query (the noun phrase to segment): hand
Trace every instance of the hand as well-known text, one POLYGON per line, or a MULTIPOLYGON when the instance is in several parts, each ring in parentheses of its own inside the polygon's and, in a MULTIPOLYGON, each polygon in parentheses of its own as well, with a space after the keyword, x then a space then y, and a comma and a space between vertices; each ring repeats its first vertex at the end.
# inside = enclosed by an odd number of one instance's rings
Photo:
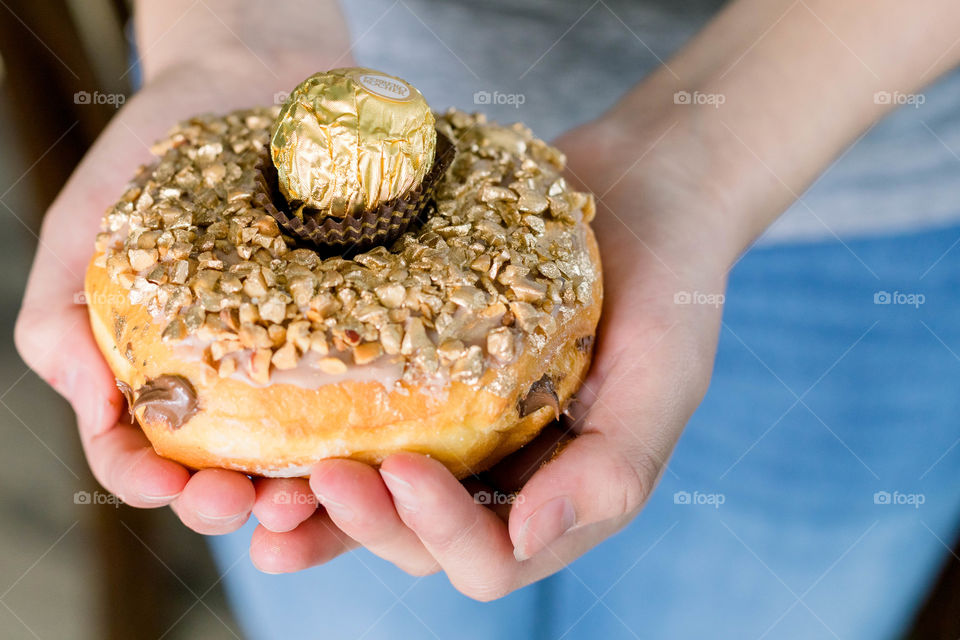
MULTIPOLYGON (((304 57, 299 64, 275 65, 282 78, 269 69, 264 55, 254 59, 244 47, 216 57, 209 51, 201 63, 152 69, 150 81, 120 111, 82 161, 45 216, 35 260, 14 335, 23 359, 72 404, 77 416, 82 444, 93 473, 102 485, 136 508, 170 505, 188 527, 205 534, 220 534, 235 530, 245 522, 253 508, 256 495, 307 487, 305 481, 258 481, 257 486, 244 474, 222 470, 205 470, 192 474, 180 464, 158 457, 139 428, 130 424, 113 377, 92 336, 85 306, 76 303, 75 296, 83 291, 83 280, 103 211, 119 197, 138 165, 151 162, 148 144, 161 136, 178 121, 201 112, 226 110, 258 104, 271 104, 274 92, 290 89, 317 67, 304 57)), ((285 510, 300 522, 305 505, 298 502, 285 510)))
POLYGON ((498 597, 557 570, 628 522, 637 513, 652 490, 677 439, 708 385, 720 321, 719 297, 734 257, 803 191, 831 159, 890 108, 870 99, 878 91, 911 92, 958 63, 960 48, 950 46, 960 12, 945 0, 936 12, 918 13, 903 3, 886 0, 870 11, 878 28, 863 30, 853 2, 818 0, 795 10, 789 2, 733 1, 676 56, 627 94, 604 119, 564 136, 557 144, 568 153, 572 179, 601 197, 595 224, 604 260, 606 294, 594 365, 582 390, 573 439, 550 462, 536 470, 540 441, 525 448, 485 476, 496 485, 523 488, 506 515, 476 505, 468 489, 432 460, 404 453, 385 460, 380 471, 349 461, 326 461, 315 468, 310 484, 325 507, 290 533, 274 533, 269 518, 254 533, 250 557, 264 570, 291 571, 319 563, 358 543, 416 575, 443 568, 457 588, 478 600, 498 597), (723 109, 672 106, 675 91, 712 93, 727 98, 723 109))
MULTIPOLYGON (((539 439, 482 476, 489 486, 458 482, 440 463, 417 454, 397 454, 384 461, 380 470, 349 460, 326 460, 315 467, 309 484, 325 509, 289 533, 277 533, 266 519, 253 535, 251 557, 256 565, 269 572, 294 571, 325 561, 358 543, 416 576, 442 569, 461 592, 480 601, 494 599, 557 571, 628 523, 640 510, 656 484, 679 435, 707 389, 717 340, 721 304, 684 304, 684 292, 710 295, 721 301, 726 271, 738 248, 724 240, 720 207, 703 195, 701 185, 686 185, 685 167, 660 161, 669 154, 649 154, 658 161, 637 159, 658 136, 646 136, 640 144, 624 145, 624 129, 615 122, 601 121, 567 134, 556 143, 568 153, 571 179, 600 196, 595 224, 604 263, 605 301, 593 366, 583 386, 569 434, 551 426, 539 439), (472 492, 520 489, 512 508, 492 510, 477 503, 472 492), (560 454, 538 469, 557 441, 573 434, 560 454)), ((668 145, 680 135, 659 142, 668 145)))

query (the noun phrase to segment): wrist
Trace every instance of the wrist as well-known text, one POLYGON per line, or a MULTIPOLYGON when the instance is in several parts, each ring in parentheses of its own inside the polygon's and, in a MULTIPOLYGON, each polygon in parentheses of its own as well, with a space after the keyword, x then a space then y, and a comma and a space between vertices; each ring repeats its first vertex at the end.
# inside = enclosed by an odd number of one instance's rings
POLYGON ((229 99, 235 96, 248 96, 248 101, 238 106, 247 106, 269 104, 277 100, 277 94, 285 94, 313 73, 335 66, 348 66, 354 64, 349 54, 338 60, 329 59, 315 52, 293 49, 277 49, 267 52, 254 52, 240 45, 226 45, 219 48, 207 51, 201 56, 193 56, 167 60, 163 66, 154 68, 152 73, 145 77, 144 87, 174 81, 203 93, 219 94, 229 99))
POLYGON ((572 180, 594 193, 598 200, 598 223, 605 215, 624 225, 647 244, 659 246, 672 255, 682 255, 693 265, 700 264, 706 270, 726 270, 759 233, 740 205, 739 185, 727 179, 728 169, 713 159, 719 154, 711 146, 711 139, 688 113, 674 108, 671 102, 669 107, 649 108, 638 118, 638 111, 624 112, 615 109, 599 119, 561 138, 558 143, 567 153, 572 180))
POLYGON ((208 0, 198 4, 189 0, 137 0, 135 7, 136 42, 140 51, 145 84, 173 69, 187 67, 221 73, 245 75, 249 73, 272 78, 277 85, 289 90, 305 77, 319 70, 353 64, 348 30, 341 14, 337 0, 285 0, 281 3, 259 3, 242 0, 208 0))

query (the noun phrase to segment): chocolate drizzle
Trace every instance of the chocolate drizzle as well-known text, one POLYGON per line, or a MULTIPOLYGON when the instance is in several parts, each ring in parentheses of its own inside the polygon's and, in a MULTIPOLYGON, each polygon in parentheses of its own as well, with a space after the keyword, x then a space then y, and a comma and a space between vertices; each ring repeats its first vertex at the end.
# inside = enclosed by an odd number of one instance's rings
POLYGON ((518 403, 518 412, 521 418, 526 416, 544 407, 552 407, 554 410, 555 418, 559 420, 560 414, 559 400, 552 378, 545 374, 540 379, 533 383, 527 393, 518 403))
POLYGON ((254 202, 273 216, 284 230, 310 245, 341 250, 364 250, 379 244, 388 244, 405 232, 412 222, 429 207, 434 191, 452 164, 456 149, 450 139, 438 131, 436 152, 433 167, 419 185, 407 193, 381 204, 374 209, 342 218, 321 215, 297 201, 288 203, 279 189, 277 171, 270 158, 265 156, 256 166, 259 192, 254 197, 254 202))
POLYGON ((120 379, 116 379, 116 385, 117 387, 123 395, 126 401, 131 420, 134 418, 133 410, 134 396, 132 387, 128 384, 120 379))
POLYGON ((177 429, 184 425, 198 410, 197 395, 191 383, 185 378, 181 376, 164 374, 147 382, 136 391, 137 396, 131 407, 132 413, 143 408, 143 420, 147 422, 164 422, 168 428, 177 429))
POLYGON ((592 350, 595 340, 595 336, 591 335, 585 335, 577 338, 576 342, 576 346, 577 350, 583 353, 588 353, 592 350))

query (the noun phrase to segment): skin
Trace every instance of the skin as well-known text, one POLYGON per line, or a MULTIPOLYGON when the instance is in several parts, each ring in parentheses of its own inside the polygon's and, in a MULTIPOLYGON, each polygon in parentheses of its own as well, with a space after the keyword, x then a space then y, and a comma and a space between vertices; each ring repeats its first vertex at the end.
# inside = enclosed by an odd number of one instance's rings
POLYGON ((269 15, 255 15, 254 4, 223 0, 180 16, 189 2, 141 2, 138 7, 146 83, 105 131, 48 212, 15 337, 24 359, 74 405, 88 461, 102 484, 136 507, 172 506, 187 526, 206 534, 235 531, 253 511, 260 523, 251 539, 251 561, 266 572, 291 572, 321 563, 360 545, 416 576, 443 570, 457 589, 477 600, 491 600, 555 572, 627 524, 638 513, 656 485, 679 435, 708 387, 721 319, 720 305, 673 303, 677 292, 723 294, 727 274, 739 256, 836 156, 892 107, 873 99, 877 91, 912 93, 960 61, 960 6, 951 0, 926 0, 922 8, 895 0, 876 0, 867 8, 855 0, 735 0, 674 57, 597 120, 565 134, 555 143, 568 154, 570 181, 598 195, 596 228, 603 254, 606 296, 594 361, 562 452, 542 467, 536 456, 564 435, 549 430, 537 443, 484 476, 489 488, 522 488, 514 505, 491 509, 474 502, 475 483, 460 484, 437 462, 415 454, 392 455, 379 470, 350 460, 328 460, 316 466, 309 480, 256 480, 226 470, 189 471, 154 454, 140 431, 121 420, 122 401, 89 332, 83 307, 74 304, 99 220, 137 164, 150 160, 142 141, 156 139, 174 121, 198 112, 264 103, 315 70, 352 64, 336 7, 314 2, 303 34, 326 33, 297 48, 298 38, 271 39, 270 28, 292 5, 271 6, 269 15), (673 95, 679 90, 724 96, 722 106, 677 104, 673 95))
MULTIPOLYGON (((285 2, 285 12, 302 11, 297 40, 281 50, 268 45, 284 25, 284 11, 262 12, 239 3, 210 1, 204 3, 144 2, 138 7, 137 24, 145 85, 117 114, 70 178, 44 217, 39 246, 15 331, 16 343, 26 362, 70 402, 76 412, 82 445, 98 482, 132 506, 148 508, 170 505, 187 526, 203 534, 224 534, 241 527, 253 510, 258 494, 269 495, 290 485, 253 482, 243 474, 221 470, 206 470, 191 474, 183 466, 156 456, 140 429, 130 426, 113 378, 92 337, 85 307, 73 303, 75 294, 83 290, 83 275, 92 253, 90 243, 103 212, 115 199, 138 166, 152 161, 148 143, 162 137, 172 124, 202 112, 218 112, 272 102, 276 92, 287 91, 317 69, 353 64, 337 5, 312 2, 285 2), (309 38, 310 30, 330 29, 330 35, 319 43, 309 38)), ((306 516, 297 514, 296 504, 289 511, 299 524, 306 516)))

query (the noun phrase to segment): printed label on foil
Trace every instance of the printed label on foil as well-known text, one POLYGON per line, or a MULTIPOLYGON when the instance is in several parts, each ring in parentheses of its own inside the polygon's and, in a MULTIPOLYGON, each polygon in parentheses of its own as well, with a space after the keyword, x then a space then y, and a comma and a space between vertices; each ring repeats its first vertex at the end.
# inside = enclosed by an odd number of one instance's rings
POLYGON ((403 102, 409 100, 412 92, 409 86, 402 82, 394 78, 385 75, 365 73, 354 76, 355 80, 365 89, 376 96, 390 100, 403 102))

